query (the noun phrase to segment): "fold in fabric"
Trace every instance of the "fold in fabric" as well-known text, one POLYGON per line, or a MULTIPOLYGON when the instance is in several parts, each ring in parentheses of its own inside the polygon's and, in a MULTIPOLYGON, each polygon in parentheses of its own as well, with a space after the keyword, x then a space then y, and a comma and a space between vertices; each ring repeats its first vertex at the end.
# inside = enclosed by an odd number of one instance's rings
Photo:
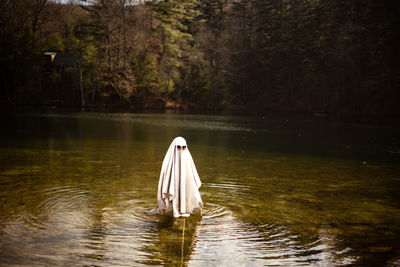
POLYGON ((188 216, 197 211, 202 209, 203 205, 199 190, 201 182, 191 155, 187 147, 186 140, 181 137, 177 137, 172 142, 165 156, 163 161, 158 184, 157 207, 146 213, 151 215, 156 214, 164 214, 169 212, 172 210, 173 217, 188 216))

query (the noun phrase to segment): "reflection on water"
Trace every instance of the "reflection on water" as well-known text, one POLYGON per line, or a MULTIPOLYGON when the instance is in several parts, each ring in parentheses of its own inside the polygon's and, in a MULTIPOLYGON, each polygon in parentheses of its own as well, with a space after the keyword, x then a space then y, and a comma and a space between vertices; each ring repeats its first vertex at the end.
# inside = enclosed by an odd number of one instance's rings
POLYGON ((155 260, 159 260, 159 263, 166 264, 172 266, 186 266, 188 263, 196 245, 198 233, 198 226, 202 216, 196 215, 188 218, 174 218, 167 216, 159 216, 157 227, 158 235, 154 237, 153 242, 149 245, 145 247, 147 251, 151 251, 152 253, 149 260, 145 261, 141 263, 151 264, 156 263, 155 260))
POLYGON ((3 114, 1 118, 4 130, 0 134, 0 259, 1 264, 30 265, 85 265, 106 266, 169 265, 178 266, 309 265, 400 265, 400 204, 398 194, 400 182, 399 156, 397 152, 400 137, 397 129, 334 124, 316 120, 294 120, 290 119, 193 115, 64 113, 58 114, 3 114), (184 219, 175 219, 164 216, 148 216, 143 213, 155 206, 158 177, 163 156, 171 140, 179 134, 187 139, 203 184, 200 189, 205 205, 202 216, 194 216, 184 219))

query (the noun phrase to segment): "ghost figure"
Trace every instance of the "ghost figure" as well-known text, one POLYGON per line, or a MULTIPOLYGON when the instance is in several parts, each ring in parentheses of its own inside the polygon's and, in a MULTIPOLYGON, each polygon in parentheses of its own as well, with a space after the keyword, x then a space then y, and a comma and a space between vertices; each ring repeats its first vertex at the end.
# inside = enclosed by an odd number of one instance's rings
POLYGON ((199 190, 201 182, 191 155, 187 146, 186 140, 181 137, 177 137, 172 142, 164 158, 162 165, 158 186, 158 192, 157 196, 158 204, 156 208, 146 213, 151 215, 156 214, 164 214, 172 210, 173 217, 186 217, 193 213, 202 209, 203 205, 199 190))

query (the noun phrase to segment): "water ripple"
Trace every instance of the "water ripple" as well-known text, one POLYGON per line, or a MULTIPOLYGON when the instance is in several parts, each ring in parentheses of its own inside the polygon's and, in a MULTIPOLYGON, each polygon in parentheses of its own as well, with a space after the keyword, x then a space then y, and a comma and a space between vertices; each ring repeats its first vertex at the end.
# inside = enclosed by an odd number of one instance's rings
POLYGON ((197 129, 219 131, 240 131, 251 132, 255 131, 252 128, 232 122, 218 120, 218 117, 215 116, 204 118, 204 120, 196 120, 189 116, 182 116, 181 119, 173 119, 166 116, 150 114, 130 114, 86 113, 81 113, 77 114, 36 114, 32 116, 46 117, 60 119, 72 118, 77 119, 103 120, 123 122, 129 122, 154 126, 163 127, 173 127, 197 129))
MULTIPOLYGON (((259 226, 239 221, 230 210, 225 207, 211 203, 207 203, 202 219, 198 241, 191 264, 200 266, 200 263, 205 261, 209 262, 213 259, 218 259, 218 264, 227 265, 245 265, 252 261, 256 265, 307 265, 321 261, 328 262, 334 258, 334 255, 321 236, 316 236, 306 241, 296 234, 283 226, 270 223, 259 226)), ((347 262, 351 262, 351 259, 347 259, 347 262)))

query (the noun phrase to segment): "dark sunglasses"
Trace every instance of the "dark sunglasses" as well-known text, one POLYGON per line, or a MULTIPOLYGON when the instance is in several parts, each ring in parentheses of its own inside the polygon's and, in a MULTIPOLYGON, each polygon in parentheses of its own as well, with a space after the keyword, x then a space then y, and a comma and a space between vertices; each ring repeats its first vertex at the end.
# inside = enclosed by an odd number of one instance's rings
POLYGON ((180 148, 185 149, 186 149, 186 146, 183 146, 177 145, 177 149, 182 149, 180 148))

